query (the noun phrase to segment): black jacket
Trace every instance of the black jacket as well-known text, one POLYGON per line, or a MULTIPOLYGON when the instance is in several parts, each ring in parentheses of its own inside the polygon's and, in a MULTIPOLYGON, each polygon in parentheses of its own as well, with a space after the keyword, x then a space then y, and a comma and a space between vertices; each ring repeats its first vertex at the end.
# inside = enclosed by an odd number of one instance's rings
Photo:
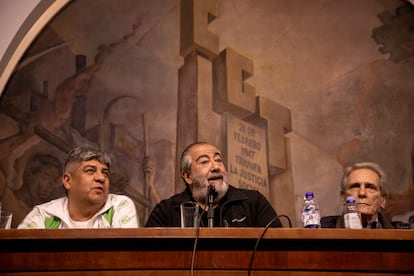
MULTIPOLYGON (((214 227, 264 227, 273 219, 278 216, 266 198, 260 192, 253 190, 239 189, 229 185, 228 193, 220 200, 219 204, 214 210, 214 227)), ((150 216, 144 227, 181 227, 180 216, 180 204, 187 201, 195 201, 192 197, 190 189, 187 187, 184 191, 160 202, 153 209, 150 216)), ((200 227, 207 226, 207 213, 203 212, 200 227)), ((282 227, 281 221, 277 218, 272 222, 271 227, 282 227)))
MULTIPOLYGON (((380 223, 383 229, 392 229, 394 228, 392 224, 387 218, 382 215, 382 213, 378 213, 378 220, 380 223)), ((336 228, 345 228, 344 220, 343 216, 338 216, 338 218, 336 224, 336 228)))

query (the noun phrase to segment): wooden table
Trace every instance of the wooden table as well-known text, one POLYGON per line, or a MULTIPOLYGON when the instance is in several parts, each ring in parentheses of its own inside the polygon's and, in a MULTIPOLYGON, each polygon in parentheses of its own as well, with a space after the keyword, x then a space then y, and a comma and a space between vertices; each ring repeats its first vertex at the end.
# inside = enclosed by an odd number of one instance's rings
MULTIPOLYGON (((176 228, 140 228, 138 229, 76 229, 54 230, 0 230, 0 275, 77 275, 81 272, 85 275, 190 275, 196 230, 176 228)), ((387 230, 383 229, 367 230, 276 228, 268 230, 259 242, 252 264, 251 275, 268 275, 270 271, 283 275, 364 275, 369 272, 377 275, 414 274, 414 230, 387 230)), ((264 230, 260 228, 204 228, 199 230, 193 268, 194 275, 248 275, 251 257, 258 239, 264 230)))

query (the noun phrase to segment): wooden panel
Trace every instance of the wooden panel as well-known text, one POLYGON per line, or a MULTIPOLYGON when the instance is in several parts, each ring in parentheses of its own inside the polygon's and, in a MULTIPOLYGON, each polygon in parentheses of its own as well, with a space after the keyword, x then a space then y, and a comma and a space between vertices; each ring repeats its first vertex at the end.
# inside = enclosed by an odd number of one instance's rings
MULTIPOLYGON (((0 274, 34 275, 47 272, 70 274, 76 272, 84 271, 90 274, 94 272, 108 272, 128 275, 125 271, 137 271, 151 273, 147 275, 166 275, 166 272, 188 271, 191 267, 192 254, 196 233, 194 229, 167 228, 142 228, 138 229, 82 229, 54 230, 0 230, 0 274)), ((335 229, 283 229, 269 229, 259 244, 252 267, 254 271, 253 275, 263 275, 270 271, 308 273, 308 275, 330 273, 348 273, 355 275, 371 272, 386 274, 405 273, 414 273, 414 230, 357 230, 335 229)), ((197 275, 208 275, 214 272, 221 275, 236 275, 235 272, 248 271, 250 261, 257 239, 263 230, 259 228, 215 228, 211 229, 200 229, 194 265, 197 275)), ((171 276, 177 274, 167 273, 171 276)))

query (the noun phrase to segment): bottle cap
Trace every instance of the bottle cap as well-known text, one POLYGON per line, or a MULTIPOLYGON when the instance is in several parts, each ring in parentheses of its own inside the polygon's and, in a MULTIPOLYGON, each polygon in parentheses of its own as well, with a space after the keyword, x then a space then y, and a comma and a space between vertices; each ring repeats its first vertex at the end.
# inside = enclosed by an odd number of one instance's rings
POLYGON ((307 192, 306 191, 305 198, 309 198, 309 197, 313 198, 314 197, 314 193, 312 192, 307 192))
POLYGON ((346 202, 355 202, 355 198, 352 196, 347 196, 346 198, 346 202))

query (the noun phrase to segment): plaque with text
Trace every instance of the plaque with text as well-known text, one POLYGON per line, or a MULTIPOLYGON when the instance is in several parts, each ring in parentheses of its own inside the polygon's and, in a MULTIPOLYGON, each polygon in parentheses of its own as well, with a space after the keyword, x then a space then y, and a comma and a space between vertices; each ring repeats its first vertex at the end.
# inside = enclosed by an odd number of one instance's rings
POLYGON ((266 132, 264 129, 244 121, 232 115, 228 114, 226 115, 227 137, 226 135, 227 152, 227 166, 229 183, 235 187, 256 190, 260 191, 269 200, 269 187, 268 176, 267 155, 266 132))

